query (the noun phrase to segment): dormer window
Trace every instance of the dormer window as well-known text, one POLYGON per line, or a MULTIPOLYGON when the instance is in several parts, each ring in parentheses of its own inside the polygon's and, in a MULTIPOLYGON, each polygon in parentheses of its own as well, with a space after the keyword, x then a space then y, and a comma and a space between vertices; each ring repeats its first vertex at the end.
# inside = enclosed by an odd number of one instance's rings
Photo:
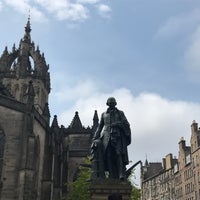
POLYGON ((190 163, 191 161, 191 157, 189 153, 188 155, 186 155, 185 163, 186 165, 190 163))

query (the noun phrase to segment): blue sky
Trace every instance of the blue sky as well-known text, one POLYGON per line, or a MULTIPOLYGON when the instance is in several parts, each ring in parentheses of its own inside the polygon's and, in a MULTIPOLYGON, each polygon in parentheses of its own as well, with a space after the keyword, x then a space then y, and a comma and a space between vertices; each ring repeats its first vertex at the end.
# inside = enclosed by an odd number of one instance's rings
POLYGON ((178 142, 182 136, 186 138, 188 145, 190 136, 190 126, 193 120, 200 122, 200 80, 199 76, 200 70, 200 1, 194 0, 77 0, 0 0, 0 49, 2 53, 6 45, 10 51, 14 42, 17 47, 24 33, 24 28, 30 11, 32 32, 31 33, 32 39, 45 55, 46 61, 50 65, 51 83, 52 90, 49 99, 50 103, 51 115, 57 114, 60 125, 68 126, 73 118, 75 111, 79 111, 80 117, 84 126, 91 125, 94 110, 98 110, 99 115, 106 109, 105 100, 110 96, 115 96, 118 102, 118 108, 124 110, 131 125, 133 136, 133 142, 129 149, 130 159, 134 162, 140 160, 144 161, 146 157, 151 161, 160 161, 166 154, 171 153, 178 156, 178 142))

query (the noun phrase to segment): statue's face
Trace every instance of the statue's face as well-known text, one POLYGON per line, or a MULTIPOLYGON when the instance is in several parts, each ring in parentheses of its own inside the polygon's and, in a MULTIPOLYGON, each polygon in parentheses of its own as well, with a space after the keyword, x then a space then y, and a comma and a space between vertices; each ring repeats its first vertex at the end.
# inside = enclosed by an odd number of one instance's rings
POLYGON ((110 108, 114 108, 116 104, 116 102, 114 101, 110 101, 109 103, 108 101, 108 105, 110 108))
POLYGON ((110 108, 114 108, 116 105, 117 104, 115 98, 112 97, 108 98, 107 103, 107 104, 110 108))

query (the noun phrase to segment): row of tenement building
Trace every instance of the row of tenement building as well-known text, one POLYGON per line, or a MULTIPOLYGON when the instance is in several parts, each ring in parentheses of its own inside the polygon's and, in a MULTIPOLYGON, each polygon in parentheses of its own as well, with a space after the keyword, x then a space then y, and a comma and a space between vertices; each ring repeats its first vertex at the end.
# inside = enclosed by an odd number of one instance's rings
POLYGON ((50 91, 50 80, 49 65, 47 65, 44 55, 31 39, 31 32, 30 19, 28 19, 25 29, 25 33, 19 43, 18 48, 14 44, 10 52, 6 46, 0 58, 0 200, 59 200, 68 193, 68 187, 69 183, 76 179, 79 166, 89 154, 91 141, 94 131, 98 125, 98 116, 96 111, 94 112, 93 123, 92 127, 85 128, 82 124, 77 111, 68 127, 58 125, 57 117, 55 115, 50 125, 50 113, 48 105, 48 98, 50 91))
POLYGON ((179 153, 178 158, 174 158, 172 154, 169 154, 164 158, 162 163, 150 163, 146 160, 145 164, 141 169, 141 186, 142 200, 200 200, 200 130, 197 123, 194 120, 191 126, 191 133, 190 146, 186 146, 186 142, 183 137, 179 140, 179 153))

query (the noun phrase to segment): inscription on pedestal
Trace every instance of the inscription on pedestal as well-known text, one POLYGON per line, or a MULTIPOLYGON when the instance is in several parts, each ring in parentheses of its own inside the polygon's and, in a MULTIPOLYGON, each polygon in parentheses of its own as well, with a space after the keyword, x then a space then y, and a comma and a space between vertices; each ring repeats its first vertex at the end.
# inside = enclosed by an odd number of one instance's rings
POLYGON ((112 179, 99 179, 101 180, 96 180, 91 182, 90 190, 91 194, 91 200, 108 200, 108 196, 114 193, 119 193, 122 195, 122 199, 125 200, 130 200, 131 198, 131 191, 132 187, 129 181, 123 181, 112 179))

